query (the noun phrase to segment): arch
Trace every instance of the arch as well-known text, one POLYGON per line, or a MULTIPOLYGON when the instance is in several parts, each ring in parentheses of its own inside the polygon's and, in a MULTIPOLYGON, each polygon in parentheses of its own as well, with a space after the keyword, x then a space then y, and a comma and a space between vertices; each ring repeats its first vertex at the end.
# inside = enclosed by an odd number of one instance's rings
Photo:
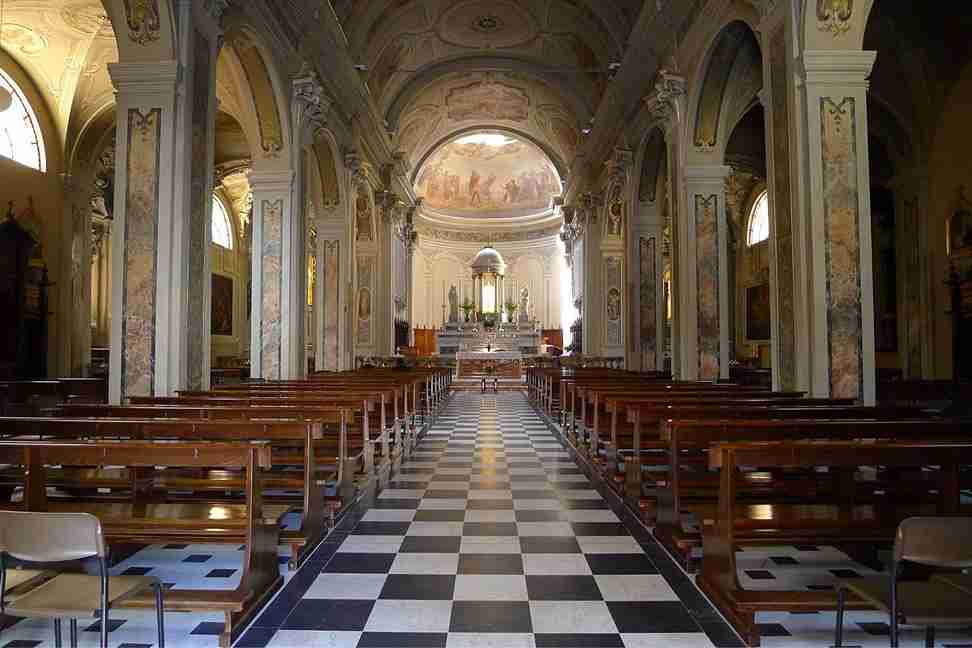
POLYGON ((41 172, 46 173, 47 164, 46 145, 35 110, 19 85, 4 69, 0 67, 0 86, 11 94, 11 105, 0 113, 0 156, 41 172))
POLYGON ((529 134, 519 129, 502 126, 486 124, 467 126, 450 132, 437 140, 426 149, 418 159, 418 163, 414 167, 409 182, 414 185, 426 161, 440 148, 451 141, 471 133, 485 130, 506 133, 529 142, 538 147, 547 157, 554 166, 562 183, 566 181, 569 173, 569 169, 562 159, 548 144, 529 134))
POLYGON ((859 50, 863 47, 864 34, 875 0, 803 0, 802 33, 802 50, 807 49, 818 50, 822 49, 859 50))
POLYGON ((332 207, 340 205, 342 201, 342 187, 337 170, 340 163, 336 155, 337 146, 333 134, 325 129, 320 129, 315 135, 312 149, 315 159, 320 182, 322 207, 332 207))
POLYGON ((586 122, 593 115, 593 109, 584 98, 573 89, 574 85, 561 77, 556 68, 520 58, 507 56, 473 56, 434 63, 421 68, 398 91, 389 104, 385 117, 389 130, 396 131, 403 111, 424 88, 447 74, 458 72, 515 72, 541 82, 551 88, 564 99, 565 104, 572 110, 578 122, 586 122))
POLYGON ((692 133, 692 142, 696 147, 710 149, 716 147, 725 128, 724 123, 727 118, 724 112, 729 84, 736 66, 752 53, 751 48, 759 52, 759 44, 750 25, 742 20, 734 20, 724 26, 714 40, 700 68, 698 97, 695 103, 695 114, 692 133))
POLYGON ((273 63, 273 56, 255 29, 246 24, 237 23, 228 28, 223 49, 232 52, 235 64, 242 73, 249 93, 249 99, 255 118, 257 141, 251 144, 256 154, 253 158, 286 159, 286 151, 290 140, 289 121, 281 116, 289 114, 279 75, 273 63))
POLYGON ((119 61, 127 62, 169 61, 177 59, 177 33, 173 2, 169 0, 148 0, 141 2, 134 0, 101 0, 104 7, 110 18, 119 48, 119 61))
POLYGON ((638 198, 640 202, 656 202, 659 175, 663 168, 667 150, 664 134, 661 128, 657 126, 649 131, 644 143, 640 177, 638 198))

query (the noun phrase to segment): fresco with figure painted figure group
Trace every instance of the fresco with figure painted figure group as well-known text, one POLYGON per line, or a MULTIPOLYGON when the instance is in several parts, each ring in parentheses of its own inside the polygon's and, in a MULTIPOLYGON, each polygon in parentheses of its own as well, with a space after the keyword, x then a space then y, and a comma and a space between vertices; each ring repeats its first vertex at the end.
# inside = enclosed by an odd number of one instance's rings
POLYGON ((561 193, 560 179, 554 166, 543 152, 533 144, 506 133, 492 132, 479 132, 457 138, 445 144, 432 154, 422 167, 417 177, 415 187, 417 195, 422 196, 426 207, 448 214, 479 216, 508 216, 531 215, 550 208, 553 198, 561 193))

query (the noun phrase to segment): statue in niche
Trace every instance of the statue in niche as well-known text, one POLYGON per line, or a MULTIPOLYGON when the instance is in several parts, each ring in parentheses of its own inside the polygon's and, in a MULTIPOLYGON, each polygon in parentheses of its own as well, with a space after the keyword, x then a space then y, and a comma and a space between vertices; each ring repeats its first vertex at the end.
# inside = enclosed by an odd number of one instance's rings
POLYGON ((458 296, 456 286, 452 285, 448 294, 449 302, 449 322, 453 323, 458 321, 458 312, 459 308, 458 303, 458 296))
POLYGON ((529 307, 530 305, 530 296, 528 287, 524 287, 521 291, 520 299, 519 318, 519 322, 530 322, 530 317, 529 307))
POLYGON ((370 320, 371 314, 371 305, 370 292, 367 287, 362 287, 359 292, 358 313, 358 319, 362 321, 370 320))
POLYGON ((355 204, 356 220, 355 218, 356 241, 372 241, 371 211, 369 202, 367 198, 363 193, 359 193, 355 204))
POLYGON ((609 290, 607 302, 608 318, 611 321, 617 321, 620 319, 621 299, 620 291, 616 288, 613 288, 609 290))

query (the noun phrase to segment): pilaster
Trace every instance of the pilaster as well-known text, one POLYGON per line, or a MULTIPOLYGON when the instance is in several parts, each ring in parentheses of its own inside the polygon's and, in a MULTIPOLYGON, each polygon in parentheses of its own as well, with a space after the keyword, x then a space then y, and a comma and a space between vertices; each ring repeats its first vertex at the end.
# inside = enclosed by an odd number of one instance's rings
MULTIPOLYGON (((293 245, 288 235, 292 226, 293 206, 293 171, 254 171, 249 175, 253 195, 252 286, 253 310, 251 320, 251 376, 271 380, 288 378, 295 374, 294 360, 289 353, 285 353, 284 331, 289 331, 294 324, 293 318, 302 316, 301 302, 294 293, 299 285, 292 265, 293 245)), ((291 348, 292 340, 287 340, 287 351, 291 348)))
POLYGON ((866 404, 875 402, 874 326, 867 113, 867 80, 876 56, 874 51, 807 51, 803 54, 807 123, 807 156, 809 163, 808 265, 813 278, 809 312, 811 316, 811 385, 814 396, 862 399, 866 404))
POLYGON ((111 361, 110 374, 110 400, 116 404, 130 396, 169 394, 180 386, 182 373, 178 355, 178 328, 172 326, 174 316, 180 312, 179 303, 173 298, 182 276, 180 248, 176 243, 175 159, 176 155, 176 98, 180 67, 176 61, 146 63, 116 63, 108 66, 116 91, 118 120, 116 130, 116 167, 114 209, 116 234, 113 238, 111 361))
POLYGON ((683 267, 696 270, 686 274, 676 290, 684 290, 691 300, 691 309, 680 322, 679 332, 683 340, 683 378, 704 380, 729 379, 729 320, 727 230, 725 183, 731 171, 730 166, 715 165, 685 168, 686 197, 691 210, 682 221, 681 233, 687 244, 683 267))

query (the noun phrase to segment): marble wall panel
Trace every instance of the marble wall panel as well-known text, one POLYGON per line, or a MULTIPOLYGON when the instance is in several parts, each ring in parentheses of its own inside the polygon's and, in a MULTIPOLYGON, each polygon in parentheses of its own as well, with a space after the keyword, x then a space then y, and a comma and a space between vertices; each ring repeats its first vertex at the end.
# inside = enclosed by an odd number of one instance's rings
POLYGON ((283 199, 274 201, 264 200, 261 207, 262 219, 262 291, 261 352, 262 376, 266 379, 276 379, 280 378, 281 362, 281 341, 282 257, 282 229, 283 199))
POLYGON ((130 109, 127 116, 127 168, 126 207, 124 223, 124 263, 125 273, 123 279, 122 381, 121 392, 124 397, 152 395, 154 387, 156 316, 156 282, 159 168, 161 124, 162 110, 157 108, 144 113, 137 109, 130 109))
POLYGON ((903 370, 906 378, 920 378, 922 371, 922 312, 921 289, 922 275, 920 257, 919 213, 917 199, 904 201, 904 211, 902 218, 901 254, 903 265, 899 275, 904 278, 903 295, 900 304, 903 318, 904 356, 903 370))
POLYGON ((606 344, 610 346, 623 346, 622 330, 623 296, 623 283, 621 259, 614 257, 608 257, 605 261, 605 277, 606 295, 605 312, 607 317, 606 336, 606 344))
POLYGON ((770 42, 772 108, 772 122, 774 169, 774 197, 772 214, 775 238, 777 273, 777 320, 776 325, 780 384, 783 389, 795 389, 796 377, 796 361, 793 234, 791 207, 791 195, 789 135, 789 103, 787 97, 787 77, 785 27, 781 26, 772 34, 770 42))
POLYGON ((699 380, 715 380, 719 378, 720 370, 720 357, 719 272, 719 243, 717 219, 718 207, 716 194, 707 196, 695 195, 696 256, 697 272, 699 380))
POLYGON ((339 342, 340 274, 340 241, 324 241, 324 257, 322 265, 323 276, 320 278, 323 282, 324 354, 324 370, 335 371, 339 369, 339 342))
POLYGON ((657 283, 656 260, 656 240, 654 236, 640 238, 639 244, 640 282, 640 338, 643 370, 657 370, 657 349, 658 341, 657 318, 657 283))
POLYGON ((369 346, 373 344, 372 329, 372 314, 374 310, 373 293, 374 259, 370 257, 364 257, 357 260, 358 291, 356 296, 355 309, 357 324, 357 341, 360 346, 369 346))
POLYGON ((859 398, 862 394, 863 368, 861 309, 859 219, 856 137, 856 103, 853 97, 822 97, 820 101, 826 270, 831 396, 837 398, 859 398))
POLYGON ((207 211, 212 200, 207 190, 209 170, 207 151, 207 130, 211 81, 210 76, 210 45, 203 35, 194 31, 194 66, 193 75, 191 125, 192 132, 191 155, 190 200, 188 258, 188 355, 187 362, 189 390, 202 390, 205 358, 209 341, 206 318, 206 287, 211 283, 205 274, 209 237, 207 211))

